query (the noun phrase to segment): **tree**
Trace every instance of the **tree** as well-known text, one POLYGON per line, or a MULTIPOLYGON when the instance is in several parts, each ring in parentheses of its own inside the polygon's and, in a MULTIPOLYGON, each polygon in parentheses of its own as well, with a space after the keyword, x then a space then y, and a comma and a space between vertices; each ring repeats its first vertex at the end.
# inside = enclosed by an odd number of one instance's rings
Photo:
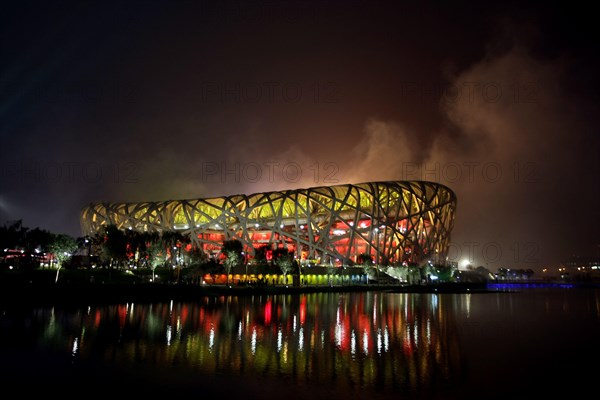
POLYGON ((28 228, 22 225, 22 220, 16 220, 18 221, 6 222, 0 229, 0 248, 17 249, 22 248, 28 228))
POLYGON ((242 255, 243 245, 239 240, 235 239, 223 241, 222 251, 225 257, 224 264, 226 274, 227 278, 227 285, 229 285, 229 275, 233 267, 240 265, 243 258, 242 255))
POLYGON ((385 270, 388 275, 396 279, 400 282, 407 282, 408 280, 408 266, 404 265, 400 263, 398 263, 392 266, 388 266, 386 270, 385 270))
POLYGON ((147 252, 147 259, 148 265, 152 271, 152 282, 155 282, 155 270, 158 266, 163 265, 166 261, 166 252, 159 240, 148 243, 147 252))
POLYGON ((113 264, 120 266, 127 256, 127 239, 125 233, 117 228, 115 225, 110 225, 106 227, 104 238, 101 245, 101 251, 100 256, 102 261, 112 268, 113 264))
POLYGON ((46 230, 38 228, 34 228, 34 229, 26 231, 24 237, 24 241, 22 245, 25 251, 32 253, 33 252, 41 253, 49 251, 49 247, 53 240, 53 234, 46 230))
POLYGON ((148 233, 144 233, 133 230, 126 230, 124 232, 126 244, 125 243, 126 253, 126 257, 129 261, 129 265, 138 265, 146 253, 147 251, 147 243, 148 233))
POLYGON ((507 268, 501 267, 502 268, 498 268, 496 274, 495 274, 497 278, 503 280, 508 278, 509 276, 509 271, 507 268))
POLYGON ((284 278, 284 283, 288 284, 287 283, 287 275, 294 270, 295 262, 293 255, 293 253, 285 248, 279 248, 273 251, 273 256, 275 263, 281 270, 284 278))
POLYGON ((263 265, 267 263, 267 253, 270 249, 269 245, 264 244, 254 248, 254 253, 255 253, 254 257, 255 261, 258 265, 263 265))
POLYGON ((53 255, 57 262, 57 271, 55 280, 55 284, 58 280, 60 270, 65 262, 66 262, 72 257, 72 253, 77 249, 77 244, 76 240, 72 237, 68 235, 64 234, 58 234, 54 235, 52 241, 49 246, 50 251, 53 255))
POLYGON ((525 278, 529 280, 530 278, 531 280, 534 274, 534 271, 531 269, 526 269, 524 273, 525 278))
POLYGON ((438 277, 437 267, 435 266, 431 260, 429 260, 420 266, 420 278, 422 282, 426 282, 427 284, 431 284, 433 280, 434 275, 436 280, 438 277))
POLYGON ((483 266, 478 266, 475 270, 475 271, 479 276, 481 280, 486 281, 492 276, 489 270, 483 266))
POLYGON ((161 241, 167 250, 170 255, 174 265, 179 263, 180 260, 177 259, 178 254, 174 254, 183 244, 189 242, 188 238, 181 233, 176 231, 164 231, 161 236, 161 241))
POLYGON ((190 266, 199 265, 205 263, 208 259, 208 255, 203 251, 201 247, 193 245, 184 257, 184 262, 190 266))
POLYGON ((412 262, 408 264, 408 269, 407 280, 409 284, 416 284, 420 283, 421 279, 421 271, 417 263, 412 262))
POLYGON ((455 270, 451 265, 436 265, 436 270, 439 282, 449 282, 453 280, 454 280, 455 270))
MULTIPOLYGON (((328 277, 328 282, 330 287, 334 286, 333 285, 333 275, 335 271, 336 268, 331 260, 328 261, 330 262, 326 265, 326 269, 328 277)), ((344 277, 342 275, 342 286, 344 277)))
POLYGON ((366 275, 367 283, 368 285, 369 279, 369 273, 373 267, 373 259, 371 255, 366 253, 362 253, 357 256, 357 263, 362 266, 365 275, 366 275))

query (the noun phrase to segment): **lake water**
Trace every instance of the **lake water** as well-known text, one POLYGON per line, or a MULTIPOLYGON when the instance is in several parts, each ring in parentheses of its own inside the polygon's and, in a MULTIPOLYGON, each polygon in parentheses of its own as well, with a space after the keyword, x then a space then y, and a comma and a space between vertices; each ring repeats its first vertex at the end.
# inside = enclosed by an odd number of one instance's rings
POLYGON ((319 399, 430 399, 499 398, 561 394, 578 397, 594 386, 600 367, 600 290, 562 287, 538 288, 496 288, 494 293, 453 294, 414 294, 381 292, 209 297, 183 303, 173 302, 150 304, 131 303, 66 307, 31 307, 1 306, 0 379, 4 388, 16 389, 22 395, 55 391, 63 396, 80 397, 92 394, 113 396, 128 395, 192 396, 202 398, 319 399))

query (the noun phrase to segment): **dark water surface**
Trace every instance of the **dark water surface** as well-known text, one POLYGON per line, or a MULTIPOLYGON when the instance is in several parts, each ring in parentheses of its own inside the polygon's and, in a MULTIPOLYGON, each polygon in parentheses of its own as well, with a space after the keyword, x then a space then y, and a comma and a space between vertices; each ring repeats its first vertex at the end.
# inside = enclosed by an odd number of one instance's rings
POLYGON ((320 293, 281 295, 206 297, 195 302, 135 303, 79 307, 36 307, 1 306, 0 327, 0 381, 4 391, 16 389, 18 394, 55 393, 63 397, 183 395, 201 398, 326 399, 501 398, 561 394, 578 397, 595 386, 600 366, 600 290, 575 288, 530 288, 512 292, 466 294, 346 293, 320 293))

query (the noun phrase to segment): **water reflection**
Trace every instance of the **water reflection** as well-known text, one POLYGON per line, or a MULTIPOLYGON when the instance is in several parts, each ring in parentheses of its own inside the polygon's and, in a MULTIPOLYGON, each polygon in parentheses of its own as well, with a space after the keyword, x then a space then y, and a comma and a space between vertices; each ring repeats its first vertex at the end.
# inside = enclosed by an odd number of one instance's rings
MULTIPOLYGON (((66 309, 38 308, 27 319, 28 345, 53 349, 57 352, 71 355, 72 362, 119 367, 119 371, 131 371, 141 367, 155 371, 176 371, 179 377, 202 377, 204 383, 212 377, 243 379, 259 378, 266 387, 273 382, 285 382, 288 388, 304 388, 310 391, 325 388, 334 398, 367 393, 384 395, 388 394, 425 395, 448 389, 459 380, 461 360, 454 314, 445 310, 452 298, 434 294, 332 293, 316 293, 303 295, 283 295, 244 297, 220 297, 204 298, 194 303, 125 304, 66 309)), ((18 330, 18 323, 10 326, 18 330)))
POLYGON ((128 390, 132 395, 181 394, 201 395, 205 398, 229 397, 302 399, 311 398, 343 399, 414 398, 506 398, 516 393, 532 395, 566 393, 572 398, 593 386, 597 372, 581 360, 600 360, 600 347, 596 346, 600 331, 600 289, 532 288, 523 291, 480 294, 453 294, 317 293, 313 294, 245 297, 211 297, 188 303, 126 304, 78 307, 3 308, 0 313, 0 374, 3 384, 24 391, 34 388, 79 386, 109 396, 128 390))

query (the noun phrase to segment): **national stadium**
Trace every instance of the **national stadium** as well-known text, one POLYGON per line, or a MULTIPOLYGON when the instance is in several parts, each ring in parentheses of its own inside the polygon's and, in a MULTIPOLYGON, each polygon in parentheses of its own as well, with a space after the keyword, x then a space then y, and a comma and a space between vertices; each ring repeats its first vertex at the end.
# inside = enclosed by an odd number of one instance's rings
POLYGON ((422 181, 382 181, 307 188, 199 199, 127 203, 96 202, 82 208, 80 221, 84 235, 93 235, 109 225, 141 232, 155 232, 176 231, 188 236, 193 243, 209 255, 217 257, 225 240, 236 239, 242 243, 246 254, 251 260, 257 247, 267 245, 271 248, 288 248, 303 265, 354 265, 361 254, 369 255, 376 265, 395 265, 433 260, 438 263, 445 259, 450 240, 457 200, 452 190, 441 184, 422 181))

